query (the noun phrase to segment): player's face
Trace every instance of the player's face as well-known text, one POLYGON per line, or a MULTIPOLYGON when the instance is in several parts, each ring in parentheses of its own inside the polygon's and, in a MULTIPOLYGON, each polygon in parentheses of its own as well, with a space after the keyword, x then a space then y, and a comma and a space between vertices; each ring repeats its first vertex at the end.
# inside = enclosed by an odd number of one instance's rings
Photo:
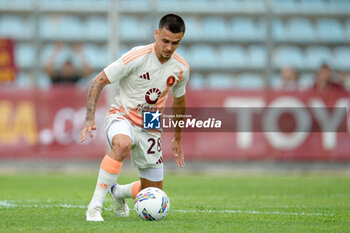
POLYGON ((184 35, 184 33, 183 32, 177 33, 173 33, 165 28, 161 28, 163 29, 156 29, 155 32, 155 41, 156 39, 155 46, 156 54, 160 62, 166 62, 172 55, 176 49, 179 45, 184 35))

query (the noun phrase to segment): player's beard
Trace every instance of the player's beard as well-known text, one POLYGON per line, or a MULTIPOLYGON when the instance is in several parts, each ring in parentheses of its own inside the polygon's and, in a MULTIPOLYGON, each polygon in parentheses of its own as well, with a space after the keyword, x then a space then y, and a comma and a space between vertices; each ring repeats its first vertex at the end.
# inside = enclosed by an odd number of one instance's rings
POLYGON ((164 52, 162 55, 164 59, 170 59, 170 57, 171 57, 173 53, 171 52, 164 52))

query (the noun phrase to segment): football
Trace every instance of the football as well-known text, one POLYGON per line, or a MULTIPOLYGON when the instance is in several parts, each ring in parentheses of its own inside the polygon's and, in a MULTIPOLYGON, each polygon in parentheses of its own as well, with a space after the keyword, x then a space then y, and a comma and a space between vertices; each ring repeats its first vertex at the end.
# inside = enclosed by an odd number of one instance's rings
POLYGON ((158 188, 153 187, 149 187, 142 190, 138 193, 135 199, 134 208, 136 212, 141 219, 149 221, 160 220, 164 219, 167 215, 169 211, 170 207, 170 202, 165 192, 158 188))

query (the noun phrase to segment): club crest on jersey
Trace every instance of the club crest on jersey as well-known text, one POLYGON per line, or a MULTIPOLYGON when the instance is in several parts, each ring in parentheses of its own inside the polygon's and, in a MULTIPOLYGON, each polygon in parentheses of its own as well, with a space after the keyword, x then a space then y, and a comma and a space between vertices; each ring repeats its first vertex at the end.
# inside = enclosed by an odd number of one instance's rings
POLYGON ((174 85, 175 81, 175 77, 173 76, 169 76, 167 80, 167 86, 170 87, 174 85))
POLYGON ((161 92, 159 89, 155 88, 152 88, 148 90, 145 95, 145 99, 148 104, 153 104, 157 103, 159 96, 160 98, 161 92))
POLYGON ((147 80, 150 80, 150 77, 149 72, 147 72, 139 76, 139 78, 147 80))

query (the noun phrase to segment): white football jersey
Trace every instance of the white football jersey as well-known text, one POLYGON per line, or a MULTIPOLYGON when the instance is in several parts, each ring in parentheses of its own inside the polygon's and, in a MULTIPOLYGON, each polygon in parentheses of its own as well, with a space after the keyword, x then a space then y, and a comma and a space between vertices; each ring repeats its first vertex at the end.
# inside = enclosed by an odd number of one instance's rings
POLYGON ((186 85, 189 79, 190 69, 186 61, 175 52, 166 63, 161 64, 155 53, 154 43, 149 45, 136 47, 127 52, 119 59, 112 63, 103 70, 111 83, 119 82, 116 96, 111 113, 116 111, 123 112, 128 119, 134 124, 140 126, 142 125, 142 110, 148 110, 163 109, 169 92, 171 90, 174 97, 180 97, 184 95, 186 91, 186 85))

